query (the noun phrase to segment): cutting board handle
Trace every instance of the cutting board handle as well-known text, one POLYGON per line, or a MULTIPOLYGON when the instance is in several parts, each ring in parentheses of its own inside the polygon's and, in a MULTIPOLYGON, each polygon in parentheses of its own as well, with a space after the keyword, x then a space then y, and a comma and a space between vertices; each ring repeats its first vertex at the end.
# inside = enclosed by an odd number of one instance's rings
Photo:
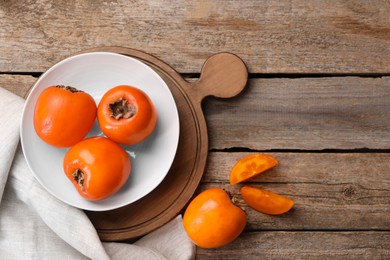
POLYGON ((213 55, 206 60, 202 68, 199 80, 190 84, 191 86, 189 89, 191 96, 195 101, 200 103, 205 97, 210 96, 221 98, 230 98, 239 94, 244 88, 247 82, 248 76, 248 72, 244 62, 236 55, 224 52, 213 55))

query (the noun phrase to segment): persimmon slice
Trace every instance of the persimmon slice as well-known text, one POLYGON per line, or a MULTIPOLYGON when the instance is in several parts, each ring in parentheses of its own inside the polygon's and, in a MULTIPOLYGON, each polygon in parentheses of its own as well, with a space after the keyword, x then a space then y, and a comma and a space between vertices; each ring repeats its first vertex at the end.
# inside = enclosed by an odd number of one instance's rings
POLYGON ((250 186, 243 186, 241 189, 241 195, 247 205, 259 212, 271 215, 279 215, 288 212, 295 204, 293 200, 284 196, 275 193, 250 186))
POLYGON ((233 185, 247 180, 255 176, 260 174, 265 171, 272 168, 278 164, 277 159, 271 156, 264 154, 254 154, 243 157, 239 160, 234 166, 231 171, 230 176, 230 184, 233 185))

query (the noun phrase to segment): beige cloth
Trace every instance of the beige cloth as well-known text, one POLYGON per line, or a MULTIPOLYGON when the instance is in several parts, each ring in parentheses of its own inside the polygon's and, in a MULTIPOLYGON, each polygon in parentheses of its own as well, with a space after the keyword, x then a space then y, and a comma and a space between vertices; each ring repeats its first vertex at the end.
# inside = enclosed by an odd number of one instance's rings
POLYGON ((194 259, 195 247, 183 230, 181 215, 177 217, 166 225, 142 238, 133 244, 115 243, 101 243, 95 229, 83 211, 65 204, 51 195, 39 184, 30 171, 24 158, 19 142, 19 130, 22 111, 24 103, 23 99, 4 89, 0 88, 0 227, 0 259, 136 259, 194 259))

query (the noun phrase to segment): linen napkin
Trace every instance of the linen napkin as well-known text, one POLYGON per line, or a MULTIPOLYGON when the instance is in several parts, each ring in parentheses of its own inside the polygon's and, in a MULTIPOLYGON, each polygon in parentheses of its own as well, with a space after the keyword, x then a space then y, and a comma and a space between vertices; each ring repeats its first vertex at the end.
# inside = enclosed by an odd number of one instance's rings
POLYGON ((0 88, 0 234, 0 259, 122 259, 193 259, 195 254, 195 247, 186 234, 182 225, 182 219, 180 215, 159 229, 145 236, 133 244, 117 243, 102 243, 99 238, 95 229, 85 213, 81 210, 70 206, 57 199, 45 190, 34 177, 28 167, 19 144, 19 129, 24 100, 7 90, 0 88))

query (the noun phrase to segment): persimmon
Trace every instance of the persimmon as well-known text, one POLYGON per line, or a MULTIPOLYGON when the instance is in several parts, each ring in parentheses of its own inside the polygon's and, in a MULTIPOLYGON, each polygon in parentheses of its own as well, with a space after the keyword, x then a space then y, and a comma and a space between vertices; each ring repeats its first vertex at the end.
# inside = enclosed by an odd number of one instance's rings
POLYGON ((278 164, 277 159, 271 156, 264 154, 251 154, 240 159, 233 167, 230 173, 230 184, 233 185, 247 180, 262 173, 267 170, 272 168, 278 164))
POLYGON ((154 104, 148 95, 142 90, 132 86, 125 85, 121 85, 113 88, 106 92, 99 103, 97 115, 99 125, 102 131, 107 137, 116 142, 121 144, 128 145, 136 144, 144 140, 152 133, 155 128, 157 120, 157 113, 154 104))
POLYGON ((233 241, 241 234, 245 227, 247 222, 246 213, 239 207, 234 204, 227 193, 227 192, 219 188, 210 188, 210 189, 203 191, 192 200, 185 211, 183 218, 183 222, 184 228, 191 240, 198 246, 204 248, 215 248, 223 246, 233 241))
POLYGON ((126 182, 130 174, 131 168, 131 164, 129 156, 125 150, 118 144, 105 137, 91 137, 83 140, 70 148, 65 155, 63 162, 64 172, 82 197, 89 200, 101 200, 110 197, 121 189, 126 182))
POLYGON ((294 201, 289 198, 282 195, 278 194, 258 188, 250 186, 243 186, 240 191, 242 197, 248 206, 249 206, 257 211, 267 214, 272 215, 279 215, 287 212, 295 205, 294 201))
POLYGON ((96 117, 97 109, 94 99, 87 93, 70 86, 56 85, 58 86, 50 86, 43 90, 36 101, 33 121, 35 130, 38 136, 45 142, 59 148, 69 147, 80 141, 86 136, 93 126, 96 117))

